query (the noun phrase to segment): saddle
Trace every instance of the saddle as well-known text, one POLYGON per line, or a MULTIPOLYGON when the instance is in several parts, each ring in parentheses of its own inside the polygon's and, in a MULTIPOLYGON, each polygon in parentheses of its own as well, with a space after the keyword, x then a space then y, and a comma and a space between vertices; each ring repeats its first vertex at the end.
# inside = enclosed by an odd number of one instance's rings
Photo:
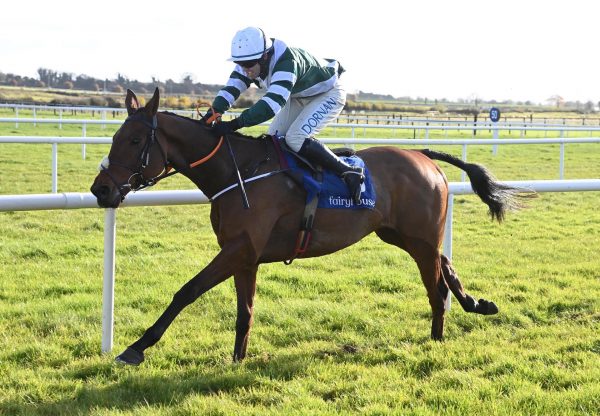
MULTIPOLYGON (((369 177, 365 178, 365 198, 361 204, 355 205, 349 195, 347 187, 343 180, 333 173, 325 170, 321 167, 312 163, 291 150, 282 138, 273 136, 272 140, 279 157, 281 169, 299 185, 307 194, 304 211, 294 252, 289 260, 284 261, 285 264, 291 264, 293 260, 306 252, 310 241, 315 216, 317 208, 354 209, 372 209, 375 204, 375 193, 369 177)), ((346 161, 353 165, 364 164, 353 149, 343 147, 331 150, 339 157, 347 158, 346 161)))
MULTIPOLYGON (((313 172, 322 172, 323 170, 321 166, 314 164, 303 157, 297 153, 292 151, 287 145, 285 141, 281 141, 280 144, 283 151, 287 152, 292 155, 298 160, 302 162, 305 167, 313 172)), ((356 155, 356 151, 354 149, 343 147, 339 148, 331 149, 334 154, 339 157, 350 157, 356 155)))

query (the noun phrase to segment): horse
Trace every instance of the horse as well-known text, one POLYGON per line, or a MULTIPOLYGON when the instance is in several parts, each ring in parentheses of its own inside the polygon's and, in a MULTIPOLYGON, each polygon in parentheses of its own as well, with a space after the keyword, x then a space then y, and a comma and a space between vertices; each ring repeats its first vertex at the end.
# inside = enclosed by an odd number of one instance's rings
MULTIPOLYGON (((116 357, 116 362, 137 366, 144 361, 146 349, 156 344, 179 313, 207 291, 233 276, 236 290, 237 308, 233 361, 245 359, 253 317, 257 272, 261 264, 289 260, 296 246, 296 239, 304 211, 306 193, 291 176, 281 171, 277 150, 271 140, 232 133, 225 138, 216 136, 211 127, 197 120, 158 110, 160 97, 158 87, 149 101, 142 107, 133 91, 128 90, 125 100, 128 116, 114 136, 109 153, 91 187, 100 207, 117 208, 129 192, 153 185, 161 179, 178 172, 190 179, 211 201, 210 221, 221 250, 208 265, 181 287, 163 313, 143 335, 116 357), (244 185, 250 205, 241 204, 238 191, 219 192, 252 175, 263 178, 244 185)), ((502 222, 507 211, 520 208, 519 198, 526 191, 500 184, 483 165, 465 162, 449 154, 428 150, 405 150, 390 146, 376 146, 357 151, 371 174, 377 197, 374 208, 361 210, 316 209, 310 244, 302 254, 304 258, 323 256, 348 247, 373 232, 382 240, 407 252, 416 263, 427 294, 432 313, 431 338, 442 341, 444 329, 445 300, 451 291, 466 312, 487 315, 496 314, 498 309, 494 302, 483 299, 476 300, 465 291, 450 260, 439 252, 443 237, 448 203, 448 184, 446 176, 434 160, 444 161, 465 171, 475 192, 488 207, 491 218, 502 222)))

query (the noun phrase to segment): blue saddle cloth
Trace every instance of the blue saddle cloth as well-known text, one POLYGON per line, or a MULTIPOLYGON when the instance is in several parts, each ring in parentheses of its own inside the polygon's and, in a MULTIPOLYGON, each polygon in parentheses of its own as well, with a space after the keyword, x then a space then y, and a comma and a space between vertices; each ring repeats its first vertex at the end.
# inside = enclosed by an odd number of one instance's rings
POLYGON ((351 209, 374 209, 376 200, 375 190, 373 186, 371 176, 362 159, 355 155, 347 157, 340 157, 343 161, 352 166, 364 167, 365 180, 361 186, 361 201, 358 205, 354 203, 347 186, 343 180, 335 174, 329 171, 323 171, 322 178, 322 182, 320 182, 313 176, 313 172, 292 153, 283 149, 283 154, 290 170, 294 172, 302 174, 302 183, 307 193, 306 202, 311 201, 314 196, 318 194, 318 208, 351 209))

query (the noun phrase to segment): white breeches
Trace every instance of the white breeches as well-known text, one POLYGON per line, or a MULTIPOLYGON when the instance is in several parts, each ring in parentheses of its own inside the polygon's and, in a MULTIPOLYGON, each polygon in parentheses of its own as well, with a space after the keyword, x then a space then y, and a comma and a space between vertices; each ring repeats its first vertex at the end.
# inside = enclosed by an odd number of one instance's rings
POLYGON ((291 97, 281 110, 273 119, 267 134, 275 134, 285 136, 286 143, 293 151, 298 152, 306 138, 315 136, 330 123, 335 120, 342 110, 346 102, 346 92, 338 81, 331 90, 311 97, 301 98, 295 98, 291 97))

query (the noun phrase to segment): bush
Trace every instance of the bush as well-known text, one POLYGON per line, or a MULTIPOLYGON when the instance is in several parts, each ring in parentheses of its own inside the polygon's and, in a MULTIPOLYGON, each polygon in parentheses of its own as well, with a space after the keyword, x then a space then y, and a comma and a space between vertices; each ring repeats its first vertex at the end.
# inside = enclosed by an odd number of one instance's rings
POLYGON ((177 108, 179 104, 179 101, 177 97, 172 96, 168 96, 164 101, 164 106, 170 108, 177 108))
POLYGON ((108 106, 107 99, 104 97, 91 97, 89 100, 89 105, 95 107, 104 107, 108 106))
POLYGON ((110 97, 106 97, 107 105, 109 107, 118 108, 122 107, 122 102, 124 101, 120 98, 118 99, 108 96, 110 97))
POLYGON ((180 96, 178 102, 178 107, 182 109, 188 109, 192 107, 192 100, 187 96, 180 96))

